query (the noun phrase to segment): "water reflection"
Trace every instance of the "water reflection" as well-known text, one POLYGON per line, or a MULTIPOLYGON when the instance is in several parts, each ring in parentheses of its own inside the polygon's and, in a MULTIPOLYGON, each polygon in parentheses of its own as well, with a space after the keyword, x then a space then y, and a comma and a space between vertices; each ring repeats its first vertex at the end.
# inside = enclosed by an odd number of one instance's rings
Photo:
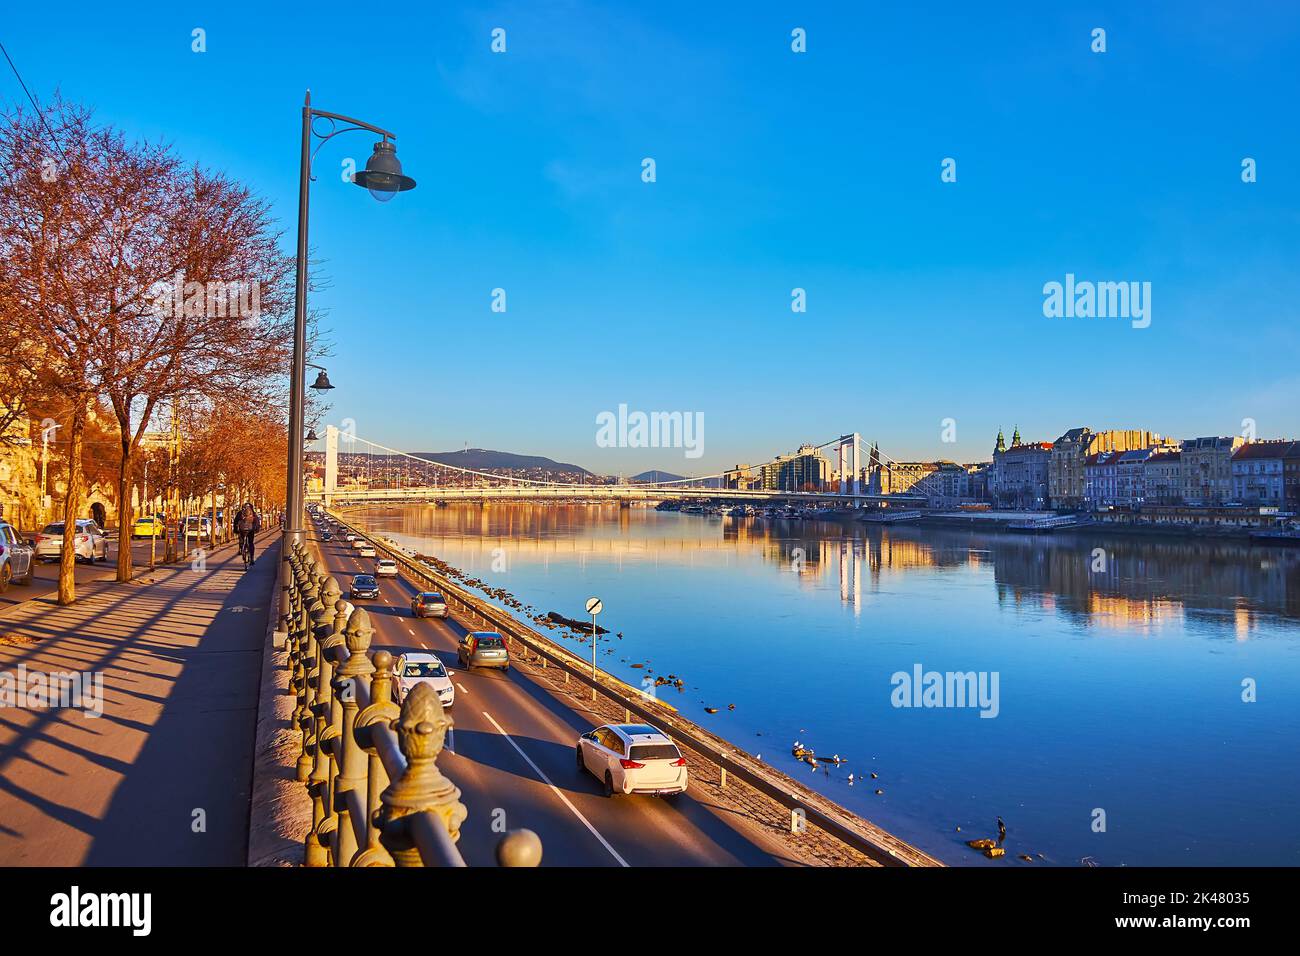
POLYGON ((916 571, 936 573, 991 569, 998 604, 1051 610, 1092 628, 1125 630, 1152 624, 1175 624, 1188 617, 1224 624, 1238 641, 1250 635, 1260 615, 1300 620, 1300 551, 1233 540, 1207 540, 1111 534, 1040 536, 865 525, 856 523, 701 517, 606 505, 489 504, 365 509, 364 515, 387 530, 422 539, 478 540, 478 554, 485 562, 495 548, 503 548, 524 561, 590 557, 626 563, 698 564, 702 555, 753 556, 818 588, 835 575, 841 601, 857 613, 891 575, 916 571))

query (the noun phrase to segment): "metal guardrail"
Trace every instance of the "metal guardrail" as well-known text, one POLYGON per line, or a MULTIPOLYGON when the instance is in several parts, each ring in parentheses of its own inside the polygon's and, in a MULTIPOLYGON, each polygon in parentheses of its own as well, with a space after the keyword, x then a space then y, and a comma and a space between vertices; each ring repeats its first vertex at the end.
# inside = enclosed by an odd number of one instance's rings
MULTIPOLYGON (((798 822, 807 822, 883 865, 900 867, 944 865, 933 857, 855 815, 676 713, 669 705, 601 670, 593 682, 590 662, 578 657, 497 607, 473 595, 387 541, 348 524, 350 531, 365 539, 394 560, 417 583, 442 592, 465 617, 475 617, 510 640, 521 644, 542 660, 542 666, 556 666, 566 672, 566 680, 576 679, 624 710, 629 720, 632 715, 658 725, 664 732, 718 767, 724 785, 729 776, 745 783, 791 811, 792 831, 798 822)), ((344 516, 330 513, 346 524, 344 516)))
MULTIPOLYGON (((453 722, 430 686, 417 683, 398 707, 393 698, 392 654, 382 650, 368 654, 374 630, 364 609, 349 611, 338 584, 300 542, 288 550, 281 600, 282 628, 287 634, 289 692, 297 696, 292 722, 302 730, 302 745, 296 765, 297 779, 306 784, 313 806, 312 825, 305 842, 306 866, 466 866, 456 844, 467 813, 458 788, 439 771, 436 762, 453 722)), ((542 853, 541 841, 532 831, 520 829, 505 833, 497 848, 497 861, 504 866, 538 866, 542 853)))

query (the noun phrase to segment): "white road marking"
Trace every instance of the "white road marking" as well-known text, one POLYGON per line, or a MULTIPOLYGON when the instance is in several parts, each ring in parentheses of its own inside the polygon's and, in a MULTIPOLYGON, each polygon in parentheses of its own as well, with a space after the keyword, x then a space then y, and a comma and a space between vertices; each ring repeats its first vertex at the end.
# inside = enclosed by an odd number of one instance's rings
POLYGON ((464 686, 458 682, 456 685, 460 692, 467 695, 469 694, 468 690, 464 686))
POLYGON ((612 855, 619 864, 625 868, 630 866, 601 834, 558 788, 554 785, 546 775, 534 762, 504 730, 491 715, 484 711, 483 715, 524 759, 538 776, 560 799, 612 855))
POLYGON ((414 630, 408 627, 408 632, 411 636, 415 636, 415 634, 414 630))

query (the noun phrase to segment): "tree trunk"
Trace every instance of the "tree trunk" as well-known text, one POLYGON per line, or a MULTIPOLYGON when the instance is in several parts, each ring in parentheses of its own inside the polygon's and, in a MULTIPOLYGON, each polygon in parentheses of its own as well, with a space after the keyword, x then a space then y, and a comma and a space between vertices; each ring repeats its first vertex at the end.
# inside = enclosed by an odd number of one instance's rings
POLYGON ((75 602, 76 523, 81 506, 83 475, 82 455, 87 411, 85 398, 79 398, 74 406, 70 428, 70 443, 67 484, 64 513, 64 532, 62 542, 58 580, 58 604, 66 606, 75 602))
POLYGON ((118 486, 119 512, 118 546, 116 580, 124 583, 132 581, 132 529, 134 518, 131 496, 130 479, 134 460, 132 442, 127 438, 122 441, 122 452, 119 467, 118 486))

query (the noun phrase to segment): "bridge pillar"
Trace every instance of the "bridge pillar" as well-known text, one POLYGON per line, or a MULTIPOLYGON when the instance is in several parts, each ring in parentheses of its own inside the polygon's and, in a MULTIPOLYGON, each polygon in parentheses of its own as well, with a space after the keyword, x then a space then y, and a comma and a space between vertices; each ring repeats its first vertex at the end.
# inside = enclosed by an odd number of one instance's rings
POLYGON ((324 498, 324 504, 327 508, 332 506, 334 494, 337 490, 338 468, 338 447, 339 429, 332 425, 327 425, 326 432, 324 498))
POLYGON ((860 466, 860 453, 861 439, 859 433, 854 433, 841 436, 838 443, 839 463, 839 470, 841 477, 840 493, 856 495, 861 493, 860 466))

